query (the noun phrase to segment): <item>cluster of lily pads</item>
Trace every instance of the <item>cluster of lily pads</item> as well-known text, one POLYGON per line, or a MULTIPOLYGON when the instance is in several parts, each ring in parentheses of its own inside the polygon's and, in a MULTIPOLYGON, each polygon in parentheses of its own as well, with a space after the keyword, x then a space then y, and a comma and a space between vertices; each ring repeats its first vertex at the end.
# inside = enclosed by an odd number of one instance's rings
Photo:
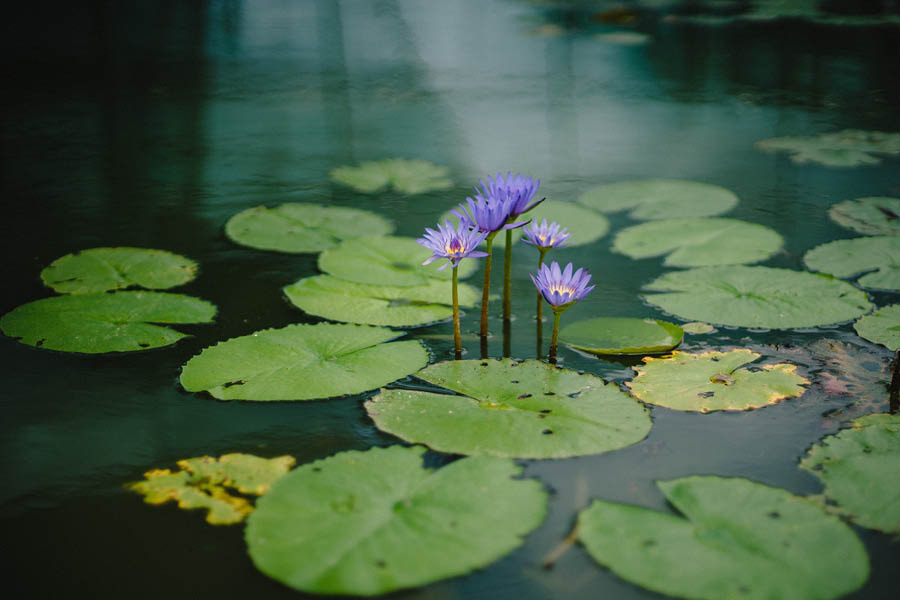
MULTIPOLYGON (((603 214, 625 210, 643 223, 618 231, 612 250, 636 259, 667 254, 665 265, 688 269, 665 274, 647 286, 646 301, 692 323, 683 327, 658 320, 596 318, 567 325, 558 335, 569 346, 598 354, 637 354, 645 358, 625 387, 537 360, 453 360, 433 363, 420 340, 394 341, 404 333, 388 327, 415 327, 451 320, 456 305, 473 306, 479 293, 457 279, 472 275, 476 262, 457 259, 482 252, 473 240, 487 240, 477 216, 498 208, 487 200, 499 183, 518 190, 511 175, 482 185, 483 199, 468 202, 457 227, 440 228, 422 243, 393 235, 393 223, 369 211, 302 203, 247 209, 228 220, 224 231, 236 243, 263 250, 293 253, 317 252, 320 274, 286 285, 284 295, 303 312, 339 323, 296 324, 226 340, 202 350, 181 368, 182 387, 223 400, 275 401, 321 399, 379 389, 363 405, 377 428, 409 444, 342 453, 292 469, 293 459, 230 455, 180 460, 181 471, 153 470, 131 487, 152 503, 175 501, 184 508, 207 508, 210 523, 235 523, 247 518, 246 538, 250 556, 261 571, 295 589, 316 593, 373 595, 467 573, 512 552, 547 514, 547 493, 536 480, 524 478, 513 459, 549 459, 598 454, 640 443, 652 428, 648 405, 695 412, 755 409, 804 394, 811 382, 788 362, 756 362, 762 355, 746 347, 694 353, 675 351, 686 332, 712 331, 710 324, 785 329, 853 321, 860 335, 895 350, 900 349, 900 304, 873 311, 865 292, 834 277, 857 277, 859 286, 896 291, 899 198, 865 198, 832 206, 831 218, 869 236, 825 244, 806 253, 805 265, 824 274, 743 265, 765 259, 781 249, 781 237, 768 227, 720 217, 738 203, 736 195, 718 186, 673 180, 621 182, 589 190, 575 204, 550 200, 534 207, 526 237, 539 249, 541 266, 551 238, 570 245, 593 243, 610 229, 603 214), (463 457, 437 470, 422 466, 425 449, 463 457), (438 255, 454 263, 450 272, 421 267, 438 255), (412 374, 430 387, 389 385, 412 374)), ((689 598, 837 597, 860 587, 868 576, 868 557, 858 537, 835 513, 865 527, 900 534, 900 507, 895 480, 882 474, 900 463, 900 416, 879 414, 855 418, 853 426, 813 447, 799 466, 824 481, 824 494, 806 498, 743 479, 696 475, 658 483, 660 490, 682 516, 597 500, 579 515, 575 533, 592 557, 627 580, 656 591, 689 598)), ((85 353, 133 351, 173 343, 184 335, 157 324, 212 321, 216 308, 204 300, 156 291, 190 281, 197 269, 192 261, 163 251, 127 248, 97 248, 60 258, 41 273, 44 282, 62 295, 25 304, 0 319, 2 332, 32 346, 85 353)), ((447 187, 439 167, 412 184, 416 169, 400 160, 333 172, 335 180, 349 185, 361 177, 369 194, 391 186, 402 194, 447 187)), ((585 280, 568 291, 550 288, 576 279, 558 268, 534 283, 550 303, 560 291, 574 295, 587 289, 585 280)), ((870 385, 840 372, 822 386, 870 385)), ((494 233, 516 221, 497 213, 494 233)), ((520 230, 506 229, 505 250, 512 247, 520 230)))

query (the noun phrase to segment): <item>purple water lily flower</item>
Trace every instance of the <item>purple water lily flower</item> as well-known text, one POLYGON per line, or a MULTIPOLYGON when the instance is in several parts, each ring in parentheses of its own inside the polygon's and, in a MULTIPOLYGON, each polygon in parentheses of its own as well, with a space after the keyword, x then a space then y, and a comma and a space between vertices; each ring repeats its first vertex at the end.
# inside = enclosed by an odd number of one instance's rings
POLYGON ((477 250, 478 245, 487 237, 488 233, 470 229, 466 221, 461 221, 458 228, 454 229, 450 221, 446 221, 445 225, 438 224, 438 232, 430 228, 425 229, 425 236, 415 241, 433 251, 433 255, 423 262, 423 267, 440 258, 446 258, 450 261, 437 269, 442 270, 451 264, 455 268, 463 258, 477 258, 489 256, 486 252, 477 250))
POLYGON ((552 222, 549 226, 544 219, 539 226, 536 220, 531 222, 530 228, 523 229, 523 242, 534 245, 543 251, 549 250, 551 248, 559 248, 567 245, 565 242, 571 237, 566 228, 562 228, 558 223, 552 222))
POLYGON ((509 213, 507 205, 495 199, 477 194, 474 200, 470 197, 466 197, 466 204, 460 203, 458 208, 450 211, 469 227, 489 235, 503 229, 511 229, 525 225, 525 222, 514 224, 508 224, 509 213))
POLYGON ((493 180, 489 175, 487 184, 480 180, 483 191, 483 195, 488 198, 492 198, 501 202, 507 207, 509 220, 512 221, 520 215, 532 209, 542 202, 544 198, 529 204, 540 186, 540 181, 529 177, 525 177, 519 174, 513 175, 509 172, 505 178, 499 172, 493 180))
POLYGON ((562 272, 558 263, 554 260, 549 267, 545 264, 541 265, 536 276, 530 274, 532 280, 539 291, 556 312, 563 310, 573 303, 585 297, 595 286, 588 286, 591 276, 589 272, 581 268, 574 272, 572 263, 568 263, 562 272))

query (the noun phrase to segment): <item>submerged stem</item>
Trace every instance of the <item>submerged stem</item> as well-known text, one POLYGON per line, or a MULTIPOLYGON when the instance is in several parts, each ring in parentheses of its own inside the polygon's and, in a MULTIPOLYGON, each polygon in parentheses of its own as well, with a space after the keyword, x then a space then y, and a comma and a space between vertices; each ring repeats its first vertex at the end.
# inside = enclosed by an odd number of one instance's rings
POLYGON ((493 232, 486 237, 486 248, 487 256, 485 259, 485 267, 482 298, 482 307, 481 318, 480 335, 484 337, 488 335, 488 309, 490 285, 492 260, 492 255, 493 239, 497 232, 493 232))
POLYGON ((452 302, 455 352, 457 359, 461 358, 461 343, 460 320, 458 294, 458 274, 457 265, 452 266, 452 302))
POLYGON ((554 310, 554 323, 549 354, 549 361, 555 365, 557 357, 558 342, 559 324, 562 311, 554 310))
POLYGON ((511 316, 511 260, 512 230, 506 230, 504 260, 504 272, 503 295, 503 310, 502 314, 505 321, 510 320, 511 316))

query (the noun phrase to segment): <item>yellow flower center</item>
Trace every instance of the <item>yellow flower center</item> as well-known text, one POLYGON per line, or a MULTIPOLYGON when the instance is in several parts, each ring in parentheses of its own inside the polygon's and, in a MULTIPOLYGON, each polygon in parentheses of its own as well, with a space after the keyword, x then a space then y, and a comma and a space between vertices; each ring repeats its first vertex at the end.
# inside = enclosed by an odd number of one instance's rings
POLYGON ((557 284, 549 286, 548 291, 551 293, 556 292, 562 295, 571 295, 575 293, 574 287, 570 286, 564 286, 557 284))
POLYGON ((463 247, 459 240, 453 237, 445 246, 445 252, 451 256, 455 256, 463 252, 463 247))

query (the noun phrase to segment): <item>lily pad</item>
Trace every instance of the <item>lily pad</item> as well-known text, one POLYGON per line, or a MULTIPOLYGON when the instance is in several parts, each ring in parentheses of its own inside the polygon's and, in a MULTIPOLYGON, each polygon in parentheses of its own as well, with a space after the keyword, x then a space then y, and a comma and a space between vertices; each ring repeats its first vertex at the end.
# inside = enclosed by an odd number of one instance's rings
MULTIPOLYGON (((426 285, 405 287, 357 284, 327 275, 320 275, 302 279, 284 289, 287 298, 304 312, 332 320, 373 325, 400 327, 415 327, 452 318, 452 283, 431 279, 426 285)), ((480 291, 464 283, 459 283, 458 290, 460 306, 472 306, 481 298, 480 291)))
POLYGON ((446 167, 439 166, 424 160, 410 160, 394 158, 377 161, 366 161, 357 166, 345 166, 334 169, 330 174, 332 180, 364 193, 374 193, 391 187, 397 191, 408 195, 419 194, 435 190, 443 190, 451 188, 453 183, 447 176, 450 170, 446 167))
POLYGON ((560 340, 573 348, 598 355, 647 354, 666 352, 680 344, 684 333, 679 326, 665 321, 652 319, 600 317, 571 323, 560 331, 560 340))
POLYGON ((647 410, 615 385, 592 375, 562 369, 537 361, 517 362, 506 359, 452 361, 434 364, 416 374, 421 379, 453 391, 459 395, 414 390, 384 389, 364 405, 378 428, 413 443, 423 443, 440 452, 527 458, 558 458, 600 453, 625 447, 643 439, 650 430, 651 423, 647 410))
POLYGON ((880 308, 870 315, 864 316, 854 324, 854 328, 860 336, 870 341, 883 345, 893 351, 900 350, 900 303, 880 308))
POLYGON ((707 323, 696 321, 683 324, 681 326, 684 333, 693 334, 708 334, 717 331, 715 328, 707 323))
POLYGON ((811 136, 779 137, 762 140, 755 143, 758 149, 769 152, 788 152, 793 162, 800 164, 815 163, 830 167, 852 167, 864 165, 873 165, 881 163, 881 159, 873 154, 900 155, 900 133, 890 133, 848 129, 842 131, 811 136))
POLYGON ((645 402, 678 410, 706 412, 718 410, 746 410, 774 404, 783 399, 802 395, 809 381, 795 373, 796 366, 788 364, 767 364, 757 367, 739 368, 758 359, 760 355, 744 348, 726 352, 713 351, 697 354, 675 351, 669 358, 643 358, 645 364, 635 368, 637 375, 632 381, 626 383, 634 396, 645 402))
POLYGON ((848 228, 867 235, 900 235, 900 198, 888 197, 866 197, 834 204, 829 210, 828 215, 834 222, 843 227, 848 228))
POLYGON ((409 375, 428 363, 428 354, 419 341, 388 342, 401 335, 390 329, 360 325, 319 323, 314 325, 298 324, 278 329, 270 329, 228 340, 207 348, 189 360, 183 367, 180 380, 183 387, 191 392, 206 391, 220 400, 310 400, 364 392, 409 375))
POLYGON ((786 329, 809 327, 850 321, 870 311, 872 307, 865 294, 850 284, 826 276, 784 269, 755 266, 721 266, 717 267, 704 267, 664 274, 646 286, 646 290, 659 293, 643 295, 644 299, 665 311, 687 320, 699 320, 714 324, 756 328, 786 329))
POLYGON ((656 483, 671 505, 682 513, 683 517, 643 508, 597 500, 579 515, 577 528, 579 538, 594 559, 628 581, 663 594, 691 599, 720 600, 725 598, 801 600, 838 598, 861 587, 870 575, 866 550, 851 528, 810 501, 783 490, 742 479, 707 476, 695 476, 656 483))
MULTIPOLYGON (((535 220, 539 222, 545 219, 549 223, 554 221, 567 228, 572 237, 565 243, 567 247, 586 245, 594 242, 600 239, 608 233, 610 227, 608 219, 597 212, 583 207, 571 202, 545 200, 534 209, 521 216, 522 220, 535 220)), ((500 248, 505 247, 505 232, 501 232, 494 238, 494 246, 500 248)), ((519 228, 511 231, 513 245, 521 238, 523 229, 519 228)), ((457 218, 448 211, 440 220, 441 224, 449 218, 455 223, 457 218)))
POLYGON ((110 248, 95 248, 84 250, 58 258, 41 272, 41 278, 45 284, 59 293, 70 294, 92 293, 134 287, 150 289, 166 289, 187 283, 195 277, 197 269, 195 262, 182 256, 161 250, 124 247, 110 248))
POLYGON ((829 503, 828 508, 848 517, 861 526, 890 533, 900 533, 900 480, 895 476, 900 468, 900 415, 877 414, 862 417, 852 421, 852 429, 846 429, 835 435, 827 437, 819 444, 813 446, 806 457, 800 463, 800 468, 805 469, 823 482, 825 498, 838 506, 829 503))
POLYGON ((100 353, 137 351, 171 345, 187 335, 158 324, 211 323, 217 308, 209 302, 193 297, 162 292, 122 291, 113 293, 83 294, 51 297, 27 303, 16 308, 0 318, 0 329, 6 335, 17 339, 24 344, 52 350, 93 354, 100 353))
MULTIPOLYGON (((432 252, 411 238, 388 236, 368 236, 345 241, 336 247, 322 252, 319 256, 318 265, 321 270, 338 278, 355 283, 385 286, 417 286, 424 285, 433 280, 451 281, 452 271, 450 267, 438 271, 439 263, 431 266, 422 266, 423 262, 432 255, 432 252)), ((478 267, 478 261, 474 259, 461 260, 458 269, 458 276, 463 279, 473 274, 478 267)))
POLYGON ((886 290, 900 290, 900 235, 892 236, 865 237, 833 241, 811 249, 804 257, 804 263, 809 269, 826 273, 841 278, 848 278, 872 271, 859 279, 858 283, 863 287, 886 290))
POLYGON ((182 470, 173 472, 168 469, 157 469, 146 472, 144 481, 128 484, 129 488, 145 496, 145 503, 160 504, 175 500, 181 509, 208 509, 206 521, 212 524, 232 524, 240 522, 253 510, 253 506, 246 498, 229 494, 227 487, 244 494, 262 495, 295 464, 295 458, 288 456, 266 459, 252 455, 235 453, 221 456, 218 460, 208 456, 187 459, 177 462, 182 470))
POLYGON ((706 217, 720 215, 734 208, 738 203, 738 198, 734 193, 723 187, 694 181, 663 179, 648 179, 642 180, 619 182, 589 189, 578 198, 578 202, 592 209, 605 213, 611 213, 628 210, 630 217, 640 220, 670 219, 688 217, 706 217))
POLYGON ((686 218, 647 222, 623 229, 616 235, 612 250, 636 259, 652 257, 668 254, 663 264, 678 267, 691 267, 750 263, 765 260, 781 249, 783 245, 783 237, 769 227, 727 218, 686 218))
POLYGON ((245 210, 231 217, 225 225, 226 235, 233 241, 244 246, 287 253, 315 253, 335 246, 343 240, 368 235, 385 235, 394 231, 393 223, 372 212, 351 208, 302 203, 287 203, 271 208, 260 206, 245 210))
POLYGON ((319 594, 377 595, 460 575, 489 564, 521 545, 524 536, 537 527, 546 515, 547 494, 536 480, 515 478, 523 470, 510 460, 491 457, 467 457, 436 470, 422 468, 423 448, 393 446, 360 452, 351 450, 295 469, 262 498, 248 521, 246 539, 251 560, 263 573, 296 590, 319 594))

